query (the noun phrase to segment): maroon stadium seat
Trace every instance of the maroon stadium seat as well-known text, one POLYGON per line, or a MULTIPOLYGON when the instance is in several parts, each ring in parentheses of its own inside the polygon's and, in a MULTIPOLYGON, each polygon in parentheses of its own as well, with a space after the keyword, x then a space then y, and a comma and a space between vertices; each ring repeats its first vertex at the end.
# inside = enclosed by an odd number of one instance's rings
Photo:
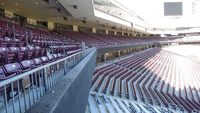
POLYGON ((35 65, 33 60, 23 60, 25 61, 21 61, 20 65, 21 63, 21 68, 23 72, 30 70, 30 69, 34 68, 34 64, 35 65))
POLYGON ((5 71, 6 76, 10 77, 8 76, 14 76, 21 73, 21 69, 19 64, 17 63, 10 63, 12 64, 8 64, 4 65, 5 70, 6 72, 5 71))
POLYGON ((43 65, 42 62, 41 58, 35 58, 33 59, 35 66, 38 66, 36 67, 43 65))
POLYGON ((49 60, 47 56, 45 56, 41 57, 41 59, 43 64, 47 64, 49 61, 49 60))
POLYGON ((7 55, 7 57, 6 58, 8 59, 6 59, 7 63, 12 63, 17 62, 17 56, 19 48, 15 47, 10 47, 8 52, 7 50, 6 56, 7 55))

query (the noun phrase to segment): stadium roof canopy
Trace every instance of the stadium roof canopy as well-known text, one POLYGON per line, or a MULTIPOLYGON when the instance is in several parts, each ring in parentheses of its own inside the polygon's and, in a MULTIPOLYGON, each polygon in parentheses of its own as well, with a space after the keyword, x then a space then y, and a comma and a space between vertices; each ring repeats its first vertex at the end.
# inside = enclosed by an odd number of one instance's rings
POLYGON ((200 0, 152 0, 154 1, 148 0, 94 0, 95 8, 95 10, 99 10, 106 13, 125 20, 132 22, 134 26, 138 25, 148 30, 165 31, 181 31, 190 30, 195 31, 193 30, 197 29, 199 30, 200 24, 199 19, 200 21, 200 0), (170 15, 165 15, 165 10, 171 10, 171 13, 176 13, 177 10, 180 10, 182 12, 180 14, 170 15), (179 4, 174 6, 174 10, 173 11, 173 6, 165 7, 165 3, 180 3, 180 6, 179 4))
MULTIPOLYGON (((61 22, 65 22, 62 17, 66 17, 68 20, 72 19, 76 19, 94 22, 102 25, 109 26, 113 28, 117 28, 126 29, 130 31, 160 34, 167 34, 169 31, 174 33, 179 32, 183 33, 186 32, 193 32, 200 31, 200 0, 58 0, 60 3, 57 2, 57 0, 46 0, 50 2, 46 4, 45 0, 39 0, 40 1, 32 0, 1 0, 1 7, 12 11, 27 17, 43 21, 45 20, 54 22, 58 21, 61 22), (176 13, 177 9, 182 13, 175 15, 165 15, 165 9, 174 9, 169 7, 165 8, 165 3, 181 3, 174 7, 176 13)), ((169 10, 172 12, 173 14, 173 10, 169 10)))
POLYGON ((90 21, 92 21, 106 25, 123 28, 142 31, 152 33, 158 33, 162 34, 164 32, 170 31, 186 32, 198 30, 200 29, 200 0, 144 0, 59 0, 68 11, 75 17, 80 19, 84 19, 90 21), (78 9, 69 8, 70 5, 76 5, 78 9), (169 4, 165 6, 166 3, 172 3, 171 6, 169 4), (169 16, 165 14, 169 13, 169 16), (174 5, 173 3, 178 3, 174 5))

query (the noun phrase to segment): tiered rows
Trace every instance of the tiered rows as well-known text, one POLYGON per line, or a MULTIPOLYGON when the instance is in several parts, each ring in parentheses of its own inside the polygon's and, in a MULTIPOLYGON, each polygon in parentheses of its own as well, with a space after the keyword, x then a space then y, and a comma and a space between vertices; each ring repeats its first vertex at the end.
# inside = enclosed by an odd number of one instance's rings
POLYGON ((154 36, 148 37, 150 36, 142 37, 135 37, 123 36, 109 35, 97 34, 89 33, 73 32, 69 31, 65 33, 72 39, 76 40, 78 42, 85 42, 87 46, 94 46, 98 47, 109 46, 116 45, 133 44, 131 45, 141 44, 156 43, 172 41, 174 42, 195 41, 199 41, 199 39, 197 38, 189 38, 191 37, 185 38, 162 38, 158 36, 159 37, 154 36))
POLYGON ((191 58, 178 55, 174 53, 162 50, 158 48, 154 48, 139 53, 122 60, 114 62, 113 64, 100 68, 95 71, 92 83, 92 90, 97 92, 115 96, 119 97, 132 99, 143 102, 168 107, 173 107, 174 109, 179 108, 182 110, 186 109, 188 111, 196 110, 200 110, 200 98, 199 91, 200 85, 199 83, 200 77, 198 76, 200 72, 200 64, 192 60, 191 58))
POLYGON ((170 109, 167 110, 163 108, 156 106, 150 106, 146 104, 139 103, 132 101, 130 101, 122 99, 110 97, 104 96, 106 95, 100 96, 93 94, 91 94, 88 99, 89 103, 88 106, 89 104, 88 110, 87 108, 86 113, 173 113, 174 110, 170 110, 170 109))
POLYGON ((158 37, 136 37, 132 38, 134 37, 122 36, 108 35, 98 34, 86 33, 76 32, 69 31, 65 33, 72 39, 77 41, 78 42, 85 42, 87 46, 97 46, 97 47, 101 46, 105 46, 126 44, 136 44, 153 43, 157 43, 163 41, 167 41, 166 39, 158 37))
POLYGON ((7 79, 13 76, 17 75, 22 72, 27 71, 38 66, 47 64, 47 63, 51 62, 68 55, 71 55, 80 51, 81 51, 80 44, 74 40, 70 39, 63 35, 54 32, 44 31, 46 30, 41 30, 29 27, 21 26, 19 24, 3 20, 0 20, 0 74, 0 81, 7 79))

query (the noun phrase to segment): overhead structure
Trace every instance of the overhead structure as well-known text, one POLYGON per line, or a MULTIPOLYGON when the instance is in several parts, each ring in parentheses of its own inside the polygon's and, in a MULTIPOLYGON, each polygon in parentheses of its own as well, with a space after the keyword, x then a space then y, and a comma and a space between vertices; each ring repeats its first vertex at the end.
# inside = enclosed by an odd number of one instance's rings
POLYGON ((177 33, 190 32, 191 29, 187 31, 185 28, 190 28, 195 29, 200 27, 200 25, 198 21, 200 18, 198 11, 199 8, 195 6, 199 4, 199 0, 184 1, 182 0, 157 0, 153 1, 139 0, 66 0, 59 0, 64 7, 68 10, 73 17, 80 19, 90 21, 101 24, 118 28, 127 29, 131 31, 138 31, 146 33, 155 34, 161 34, 168 33, 172 31, 177 33), (176 28, 183 28, 183 31, 176 28))

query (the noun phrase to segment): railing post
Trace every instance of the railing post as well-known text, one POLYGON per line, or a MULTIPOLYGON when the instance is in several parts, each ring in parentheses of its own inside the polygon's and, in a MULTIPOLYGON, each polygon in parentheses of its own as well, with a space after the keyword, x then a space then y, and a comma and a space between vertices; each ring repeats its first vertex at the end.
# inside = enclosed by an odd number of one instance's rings
POLYGON ((45 92, 47 92, 48 88, 49 87, 47 82, 48 82, 47 74, 47 70, 48 69, 44 68, 44 82, 45 92))
POLYGON ((67 63, 65 62, 68 60, 65 60, 64 63, 64 76, 66 73, 66 67, 67 63))
POLYGON ((75 56, 74 54, 73 59, 73 68, 76 64, 75 59, 76 61, 75 56))
POLYGON ((43 66, 39 67, 36 68, 27 72, 22 73, 9 80, 10 81, 7 80, 0 82, 0 87, 3 88, 2 95, 3 96, 4 96, 4 108, 5 113, 10 113, 10 111, 17 112, 18 109, 20 113, 25 111, 37 102, 41 97, 43 95, 58 81, 59 81, 59 77, 63 76, 63 74, 65 75, 68 71, 68 69, 72 68, 80 62, 83 58, 89 54, 93 49, 88 49, 83 51, 74 54, 74 55, 61 59, 52 63, 47 64, 43 66), (30 86, 26 87, 20 86, 23 85, 21 82, 22 81, 24 77, 28 77, 30 81, 30 86), (15 92, 18 92, 18 96, 15 97, 15 92), (8 101, 11 97, 14 100, 8 101), (16 85, 16 87, 14 83, 18 84, 16 85), (49 73, 49 69, 50 69, 50 73, 49 73), (52 74, 53 75, 49 75, 49 74, 52 74))

